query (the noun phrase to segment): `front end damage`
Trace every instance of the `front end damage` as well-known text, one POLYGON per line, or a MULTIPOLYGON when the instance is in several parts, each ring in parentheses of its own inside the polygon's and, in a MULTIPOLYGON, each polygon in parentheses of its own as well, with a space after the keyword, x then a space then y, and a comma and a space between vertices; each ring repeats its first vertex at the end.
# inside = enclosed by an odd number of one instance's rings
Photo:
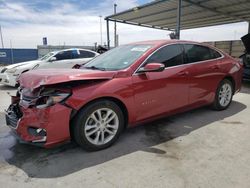
POLYGON ((8 126, 12 129, 12 133, 21 141, 19 142, 33 144, 44 147, 52 147, 57 144, 70 140, 70 132, 69 127, 71 114, 73 109, 68 106, 64 102, 71 94, 70 90, 61 89, 47 88, 42 87, 34 91, 31 91, 27 89, 20 89, 16 96, 12 96, 12 103, 6 112, 6 122, 8 126))
POLYGON ((6 124, 14 131, 12 131, 21 142, 42 146, 47 148, 71 140, 70 131, 70 121, 76 113, 78 109, 84 105, 86 97, 90 95, 93 90, 91 86, 95 87, 98 84, 104 81, 112 79, 115 73, 95 70, 55 70, 51 69, 46 71, 41 69, 41 70, 28 71, 20 76, 19 81, 20 86, 16 96, 12 96, 12 102, 6 113, 6 124), (74 98, 74 91, 77 88, 84 88, 84 92, 79 92, 74 98))

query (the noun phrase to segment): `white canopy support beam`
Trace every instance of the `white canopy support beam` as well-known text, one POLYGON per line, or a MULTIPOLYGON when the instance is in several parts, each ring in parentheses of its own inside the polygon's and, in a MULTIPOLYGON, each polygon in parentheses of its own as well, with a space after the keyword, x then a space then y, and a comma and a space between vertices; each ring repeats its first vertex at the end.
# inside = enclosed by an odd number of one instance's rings
POLYGON ((201 4, 202 3, 197 3, 192 0, 184 0, 184 1, 189 3, 195 6, 202 8, 211 12, 213 12, 219 15, 223 15, 227 17, 233 18, 234 19, 238 19, 242 21, 245 21, 245 19, 240 16, 236 16, 228 12, 222 12, 215 8, 210 8, 201 4))
MULTIPOLYGON (((108 16, 104 19, 114 22, 140 26, 143 27, 165 30, 175 32, 175 38, 180 38, 180 30, 198 28, 219 25, 236 23, 243 22, 250 22, 250 9, 247 7, 250 7, 250 0, 209 0, 158 0, 139 6, 135 7, 125 11, 108 16)), ((250 32, 250 27, 247 31, 250 32)))

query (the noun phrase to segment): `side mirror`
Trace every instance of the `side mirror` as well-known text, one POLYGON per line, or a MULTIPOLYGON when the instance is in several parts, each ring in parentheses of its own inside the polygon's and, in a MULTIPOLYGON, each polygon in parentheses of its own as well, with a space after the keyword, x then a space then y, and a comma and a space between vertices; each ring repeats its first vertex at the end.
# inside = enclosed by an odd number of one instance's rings
POLYGON ((80 69, 81 65, 80 64, 76 64, 71 68, 74 69, 80 69))
POLYGON ((51 57, 49 60, 49 62, 52 62, 57 60, 57 58, 55 57, 51 57))
POLYGON ((160 72, 164 70, 165 68, 164 64, 160 63, 150 63, 146 64, 143 68, 142 66, 138 71, 139 73, 150 72, 160 72))

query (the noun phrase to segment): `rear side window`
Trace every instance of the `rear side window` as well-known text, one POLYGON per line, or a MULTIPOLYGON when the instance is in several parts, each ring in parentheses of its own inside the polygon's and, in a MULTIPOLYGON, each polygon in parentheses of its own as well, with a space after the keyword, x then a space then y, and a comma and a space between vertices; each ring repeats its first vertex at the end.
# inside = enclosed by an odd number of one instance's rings
POLYGON ((151 56, 149 58, 146 63, 146 64, 151 63, 161 63, 165 65, 165 67, 170 67, 180 65, 183 63, 183 54, 181 46, 177 44, 172 44, 174 45, 169 45, 162 48, 157 51, 151 56))
POLYGON ((192 63, 202 61, 213 59, 215 59, 221 56, 217 51, 216 53, 216 51, 204 46, 192 44, 184 44, 185 53, 186 57, 186 62, 184 63, 192 63))
POLYGON ((87 51, 81 50, 80 49, 80 53, 79 58, 90 58, 95 57, 95 53, 87 51))
POLYGON ((210 52, 214 60, 215 59, 221 57, 221 54, 215 50, 214 50, 210 48, 210 52))
POLYGON ((56 59, 57 60, 61 60, 72 59, 72 51, 70 50, 68 51, 64 51, 60 52, 55 55, 56 59))

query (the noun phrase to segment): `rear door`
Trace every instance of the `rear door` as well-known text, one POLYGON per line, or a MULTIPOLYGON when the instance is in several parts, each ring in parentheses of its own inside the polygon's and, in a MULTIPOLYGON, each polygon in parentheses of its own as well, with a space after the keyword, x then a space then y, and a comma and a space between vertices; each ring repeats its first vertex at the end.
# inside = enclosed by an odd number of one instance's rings
POLYGON ((50 62, 50 68, 71 68, 76 64, 75 59, 78 58, 78 54, 77 50, 65 50, 67 51, 63 51, 59 52, 55 55, 56 59, 55 61, 50 62))
POLYGON ((84 64, 91 60, 92 59, 96 56, 96 54, 90 51, 84 50, 79 50, 79 59, 77 59, 78 64, 84 64))
POLYGON ((222 78, 222 75, 220 71, 220 58, 223 56, 218 52, 205 46, 200 45, 196 44, 183 44, 185 52, 185 64, 189 65, 190 90, 189 99, 189 104, 195 104, 200 105, 208 103, 212 101, 214 97, 214 93, 219 83, 222 78))
POLYGON ((165 66, 165 70, 161 72, 136 73, 132 76, 134 92, 135 106, 137 113, 137 121, 141 120, 157 115, 171 111, 187 105, 188 103, 188 73, 183 63, 183 51, 180 45, 176 44, 172 44, 161 48, 150 56, 144 64, 144 66, 148 63, 163 63, 165 66))

